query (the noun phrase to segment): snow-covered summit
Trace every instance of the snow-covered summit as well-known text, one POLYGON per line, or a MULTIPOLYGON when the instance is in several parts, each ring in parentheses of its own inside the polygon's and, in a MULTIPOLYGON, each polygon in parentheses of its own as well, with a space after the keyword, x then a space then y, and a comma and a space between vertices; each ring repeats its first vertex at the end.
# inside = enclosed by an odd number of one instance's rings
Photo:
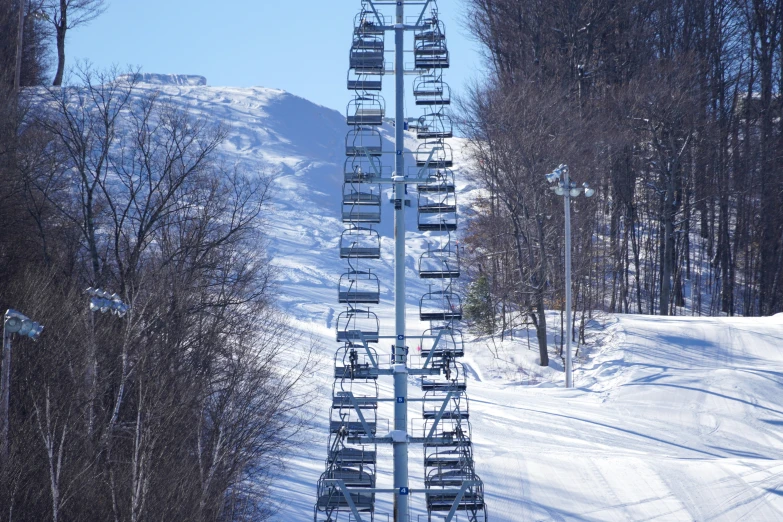
MULTIPOLYGON (((199 75, 177 74, 142 73, 136 73, 132 75, 136 82, 158 85, 202 86, 207 86, 207 81, 205 77, 199 75)), ((131 75, 124 75, 120 78, 129 78, 131 75)))

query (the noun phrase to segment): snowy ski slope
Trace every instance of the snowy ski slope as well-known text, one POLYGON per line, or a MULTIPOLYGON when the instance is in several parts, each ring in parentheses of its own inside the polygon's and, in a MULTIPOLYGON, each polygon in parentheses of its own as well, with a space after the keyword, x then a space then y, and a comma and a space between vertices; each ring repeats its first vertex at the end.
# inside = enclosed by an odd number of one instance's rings
MULTIPOLYGON (((577 520, 611 521, 660 520, 783 521, 783 315, 758 319, 604 316, 591 322, 589 346, 582 347, 575 377, 576 389, 564 390, 556 359, 548 369, 539 369, 525 339, 494 343, 483 338, 467 344, 468 386, 477 471, 485 482, 490 521, 577 520)), ((301 346, 291 347, 293 355, 304 350, 310 339, 319 342, 323 363, 310 380, 318 392, 313 404, 317 416, 274 488, 280 506, 277 521, 311 521, 316 482, 325 465, 335 314, 339 313, 335 286, 344 266, 337 257, 344 136, 347 130, 343 115, 275 89, 211 87, 155 76, 156 85, 142 84, 141 94, 156 88, 195 114, 230 121, 230 137, 221 152, 226 162, 275 175, 274 214, 270 215, 270 251, 282 277, 279 303, 303 334, 301 346)), ((425 234, 414 232, 416 215, 412 209, 407 214, 410 251, 406 264, 410 278, 407 291, 409 334, 418 334, 427 327, 417 319, 418 298, 427 290, 413 271, 425 234)), ((392 324, 391 209, 385 208, 382 227, 384 258, 377 273, 382 283, 382 303, 378 310, 385 333, 392 324)), ((378 488, 391 486, 391 448, 380 448, 378 488)), ((414 488, 421 484, 421 452, 412 447, 410 461, 414 488)), ((465 201, 472 191, 457 170, 459 196, 465 201)), ((422 514, 423 499, 412 498, 414 521, 422 514)), ((378 513, 391 513, 391 503, 379 496, 378 513)), ((382 382, 381 393, 390 396, 391 385, 382 382)), ((452 141, 456 155, 462 150, 459 140, 452 141)), ((389 419, 392 412, 380 410, 379 417, 389 419)))

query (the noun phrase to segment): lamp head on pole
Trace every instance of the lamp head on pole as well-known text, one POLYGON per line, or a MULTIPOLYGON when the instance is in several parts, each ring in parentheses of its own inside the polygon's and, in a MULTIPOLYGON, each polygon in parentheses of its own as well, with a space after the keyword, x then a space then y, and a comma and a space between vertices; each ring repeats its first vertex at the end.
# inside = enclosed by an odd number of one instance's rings
POLYGON ((17 333, 30 338, 34 341, 38 339, 44 328, 42 325, 32 320, 23 314, 12 309, 8 309, 5 314, 4 319, 4 328, 7 333, 17 333))
POLYGON ((85 291, 90 297, 89 308, 91 312, 99 311, 103 313, 110 311, 120 317, 124 317, 131 307, 122 301, 119 295, 115 293, 110 293, 99 288, 88 287, 85 291))

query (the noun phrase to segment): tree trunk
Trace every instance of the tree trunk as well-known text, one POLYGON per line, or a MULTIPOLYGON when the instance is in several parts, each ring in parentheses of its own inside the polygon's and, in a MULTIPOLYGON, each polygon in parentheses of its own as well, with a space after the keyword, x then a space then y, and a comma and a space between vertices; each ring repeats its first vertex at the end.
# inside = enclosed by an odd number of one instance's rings
POLYGON ((53 82, 53 86, 61 86, 63 79, 65 60, 65 40, 67 28, 67 8, 68 10, 67 0, 60 0, 60 18, 59 23, 56 24, 56 41, 58 60, 56 73, 53 82))

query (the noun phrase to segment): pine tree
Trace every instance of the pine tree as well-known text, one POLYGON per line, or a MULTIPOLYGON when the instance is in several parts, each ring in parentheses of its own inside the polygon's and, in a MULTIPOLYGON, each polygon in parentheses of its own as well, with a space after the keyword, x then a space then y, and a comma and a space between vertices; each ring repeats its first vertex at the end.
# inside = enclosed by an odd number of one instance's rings
POLYGON ((489 282, 486 276, 482 274, 470 285, 466 299, 465 310, 466 319, 471 322, 476 329, 481 333, 489 335, 493 334, 496 328, 495 315, 495 309, 493 304, 489 282))

